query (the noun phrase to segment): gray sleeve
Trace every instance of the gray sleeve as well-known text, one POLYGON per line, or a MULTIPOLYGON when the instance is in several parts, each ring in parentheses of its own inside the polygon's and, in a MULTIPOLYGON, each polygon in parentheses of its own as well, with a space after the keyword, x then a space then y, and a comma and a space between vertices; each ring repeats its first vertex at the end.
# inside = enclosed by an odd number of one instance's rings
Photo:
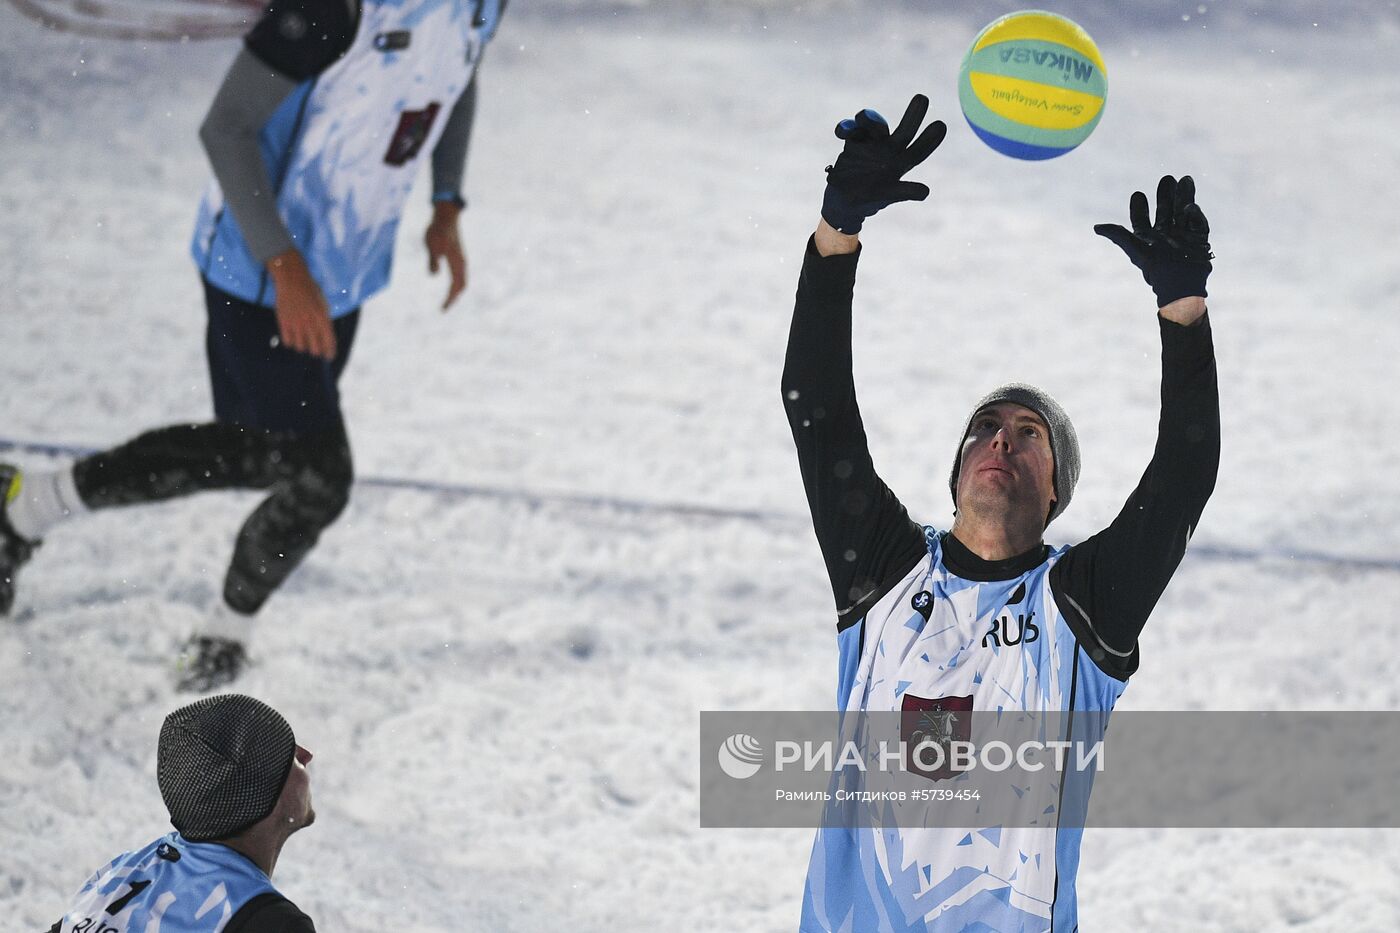
POLYGON ((443 133, 433 151, 431 163, 433 200, 449 200, 462 197, 461 193, 477 100, 477 79, 475 73, 468 86, 459 97, 450 114, 443 133))
POLYGON ((268 120, 297 85, 295 81, 275 71, 245 49, 241 49, 231 66, 199 130, 199 135, 227 204, 240 228, 253 258, 260 263, 295 246, 292 238, 277 212, 275 192, 260 150, 259 133, 268 120))

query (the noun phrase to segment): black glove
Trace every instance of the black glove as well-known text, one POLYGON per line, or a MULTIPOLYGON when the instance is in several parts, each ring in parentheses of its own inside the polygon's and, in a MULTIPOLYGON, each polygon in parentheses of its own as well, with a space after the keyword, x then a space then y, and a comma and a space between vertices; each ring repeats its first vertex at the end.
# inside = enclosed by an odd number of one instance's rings
POLYGON ((1142 272, 1145 280, 1154 289, 1160 308, 1180 298, 1195 296, 1207 297, 1206 280, 1212 269, 1210 261, 1213 257, 1208 240, 1209 226, 1195 199, 1194 181, 1188 174, 1178 181, 1169 175, 1160 179, 1157 191, 1157 217, 1155 225, 1149 223, 1147 198, 1143 192, 1133 192, 1129 208, 1132 232, 1117 224, 1095 224, 1094 231, 1119 246, 1142 272))
POLYGON ((947 129, 943 122, 935 120, 915 139, 916 134, 928 108, 929 99, 920 93, 913 97, 897 128, 891 133, 887 122, 879 113, 869 109, 862 110, 852 119, 842 120, 835 129, 835 135, 846 143, 834 165, 827 167, 827 183, 821 215, 830 225, 846 235, 860 232, 864 220, 893 203, 908 200, 921 201, 928 197, 929 188, 921 183, 900 181, 901 177, 928 157, 943 142, 947 129))

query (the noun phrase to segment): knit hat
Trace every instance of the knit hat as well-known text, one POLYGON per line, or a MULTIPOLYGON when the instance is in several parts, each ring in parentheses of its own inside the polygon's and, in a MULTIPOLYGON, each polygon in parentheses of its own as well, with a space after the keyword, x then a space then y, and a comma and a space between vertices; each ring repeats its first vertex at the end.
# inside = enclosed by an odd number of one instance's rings
POLYGON ((961 463, 962 447, 976 415, 990 406, 1001 403, 1010 403, 1023 406, 1035 412, 1047 424, 1054 465, 1054 484, 1055 502, 1046 521, 1046 525, 1065 510, 1071 498, 1080 473, 1080 452, 1077 436, 1067 414, 1053 398, 1038 388, 1026 384, 1012 383, 997 388, 980 400, 973 408, 968 417, 961 435, 949 482, 955 506, 957 502, 957 485, 961 463))
POLYGON ((171 712, 164 720, 158 742, 158 784, 173 824, 188 841, 206 841, 233 836, 272 813, 294 761, 296 744, 292 728, 280 714, 259 700, 243 695, 229 694, 206 698, 171 712))

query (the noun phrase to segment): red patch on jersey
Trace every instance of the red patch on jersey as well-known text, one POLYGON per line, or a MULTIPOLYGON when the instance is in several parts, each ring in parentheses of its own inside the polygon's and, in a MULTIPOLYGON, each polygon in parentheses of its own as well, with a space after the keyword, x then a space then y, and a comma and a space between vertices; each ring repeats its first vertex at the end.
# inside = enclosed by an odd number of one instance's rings
POLYGON ((970 742, 973 704, 973 696, 925 698, 906 693, 903 697, 901 711, 901 737, 905 750, 905 766, 908 771, 935 781, 948 779, 961 772, 953 770, 950 764, 952 741, 970 742), (922 754, 923 763, 916 759, 915 750, 923 742, 932 742, 942 748, 941 767, 931 769, 923 764, 938 757, 935 752, 927 751, 922 754))
POLYGON ((440 108, 435 101, 422 110, 402 112, 398 126, 392 138, 384 159, 387 164, 401 166, 415 158, 426 140, 440 108))

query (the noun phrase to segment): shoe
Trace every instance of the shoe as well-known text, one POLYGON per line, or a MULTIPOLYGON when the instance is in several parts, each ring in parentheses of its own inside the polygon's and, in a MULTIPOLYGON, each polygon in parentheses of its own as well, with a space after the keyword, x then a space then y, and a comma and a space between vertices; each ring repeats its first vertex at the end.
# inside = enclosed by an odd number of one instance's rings
POLYGON ((18 497, 22 482, 21 474, 18 468, 8 464, 0 463, 0 616, 8 615, 13 604, 15 592, 15 579, 19 568, 28 561, 41 542, 24 538, 13 529, 7 515, 9 503, 18 497))
POLYGON ((192 635, 183 647, 177 667, 176 690, 180 692, 207 692, 227 685, 237 678, 247 663, 247 654, 242 644, 235 640, 214 636, 192 635))

